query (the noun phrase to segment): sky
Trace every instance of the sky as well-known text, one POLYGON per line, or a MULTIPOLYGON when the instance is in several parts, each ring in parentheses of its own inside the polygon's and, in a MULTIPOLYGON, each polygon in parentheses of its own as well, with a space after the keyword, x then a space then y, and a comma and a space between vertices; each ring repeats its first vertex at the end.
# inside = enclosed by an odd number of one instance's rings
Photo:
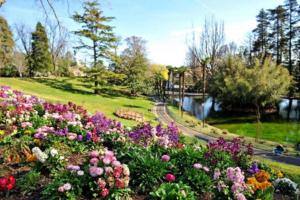
MULTIPOLYGON (((234 42, 242 45, 247 35, 256 25, 255 17, 262 8, 269 9, 283 3, 283 0, 101 0, 101 8, 106 16, 112 16, 116 18, 110 24, 114 26, 115 34, 124 38, 135 35, 141 37, 146 40, 147 55, 152 63, 179 66, 184 65, 186 61, 187 41, 195 29, 196 33, 200 31, 205 18, 214 16, 216 20, 224 21, 225 27, 226 42, 234 42)), ((45 16, 42 11, 41 7, 36 0, 8 0, 0 10, 0 14, 6 18, 12 29, 14 29, 15 24, 25 24, 33 29, 38 21, 45 22, 45 16)), ((76 11, 81 12, 81 0, 69 0, 68 4, 66 0, 60 0, 55 5, 60 20, 71 32, 81 27, 69 17, 76 11)), ((78 55, 82 60, 88 56, 82 53, 78 55)), ((76 44, 76 38, 73 36, 71 44, 76 44)))

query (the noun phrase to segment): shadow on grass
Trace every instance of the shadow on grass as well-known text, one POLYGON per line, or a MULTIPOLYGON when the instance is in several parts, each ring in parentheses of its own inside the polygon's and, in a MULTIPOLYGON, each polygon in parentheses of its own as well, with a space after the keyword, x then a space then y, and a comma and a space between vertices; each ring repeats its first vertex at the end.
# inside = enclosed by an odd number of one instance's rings
MULTIPOLYGON (((32 82, 36 82, 53 88, 73 93, 87 95, 95 95, 93 90, 93 85, 88 83, 83 82, 86 80, 82 79, 79 79, 79 84, 75 84, 80 87, 86 88, 86 90, 73 87, 76 85, 67 81, 72 81, 73 78, 54 79, 48 78, 22 78, 22 80, 24 80, 32 82), (88 90, 90 90, 92 91, 88 91, 88 90)), ((99 88, 97 91, 97 95, 99 95, 106 98, 110 98, 125 97, 131 99, 135 99, 135 97, 131 96, 129 92, 127 91, 118 90, 113 88, 99 88)))
POLYGON ((125 106, 123 107, 132 108, 143 108, 140 106, 132 105, 126 104, 122 106, 125 106))

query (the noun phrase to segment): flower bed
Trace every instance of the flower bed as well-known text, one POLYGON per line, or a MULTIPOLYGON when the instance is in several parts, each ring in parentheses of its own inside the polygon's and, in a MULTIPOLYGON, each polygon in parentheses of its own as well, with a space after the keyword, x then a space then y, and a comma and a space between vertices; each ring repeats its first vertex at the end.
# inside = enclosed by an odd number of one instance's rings
POLYGON ((154 127, 149 124, 144 123, 132 128, 125 127, 119 122, 109 119, 100 113, 91 115, 83 108, 72 103, 64 104, 53 104, 33 96, 25 95, 18 91, 13 91, 9 87, 1 86, 0 92, 0 195, 16 199, 133 199, 265 199, 273 199, 275 193, 291 199, 295 197, 298 186, 280 172, 276 172, 265 165, 252 160, 253 148, 238 138, 228 142, 222 139, 209 143, 207 147, 203 147, 196 145, 187 145, 182 142, 178 128, 174 124, 170 124, 166 127, 159 125, 154 127))

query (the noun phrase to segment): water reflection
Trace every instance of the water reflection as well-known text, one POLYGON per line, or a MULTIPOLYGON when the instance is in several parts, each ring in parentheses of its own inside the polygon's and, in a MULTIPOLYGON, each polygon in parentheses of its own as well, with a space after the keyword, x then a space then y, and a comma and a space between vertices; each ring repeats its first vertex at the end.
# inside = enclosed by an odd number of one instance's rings
MULTIPOLYGON (((212 102, 212 98, 210 97, 207 98, 204 103, 204 111, 201 105, 202 101, 202 99, 198 97, 194 97, 186 96, 185 98, 184 96, 183 109, 186 111, 197 117, 199 119, 201 119, 209 117, 211 113, 212 102)), ((299 119, 300 117, 300 101, 298 100, 293 100, 292 103, 292 108, 290 114, 290 119, 299 119)), ((287 117, 287 110, 289 102, 289 100, 287 99, 282 99, 282 100, 279 104, 279 115, 284 119, 288 118, 287 117)), ((222 110, 219 103, 215 103, 215 108, 214 108, 217 112, 222 110)), ((175 100, 178 101, 178 99, 175 100)))

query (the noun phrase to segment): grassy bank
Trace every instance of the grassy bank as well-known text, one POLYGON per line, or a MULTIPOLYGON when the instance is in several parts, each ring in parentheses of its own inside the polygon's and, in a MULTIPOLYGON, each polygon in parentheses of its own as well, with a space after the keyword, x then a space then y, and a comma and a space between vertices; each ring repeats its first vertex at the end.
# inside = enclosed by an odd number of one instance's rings
POLYGON ((155 115, 151 111, 154 103, 145 97, 131 97, 126 94, 128 88, 122 87, 106 87, 101 89, 101 94, 97 95, 93 94, 93 91, 91 83, 87 83, 80 79, 66 78, 28 79, 10 78, 0 78, 0 85, 6 85, 23 92, 32 95, 54 102, 66 103, 70 101, 83 106, 88 109, 88 111, 93 113, 97 111, 104 113, 108 117, 118 120, 129 126, 137 124, 136 122, 118 118, 113 114, 117 109, 121 108, 133 110, 142 113, 147 121, 155 122, 155 115))
MULTIPOLYGON (((168 107, 168 111, 169 113, 172 117, 174 119, 178 122, 182 124, 198 131, 205 134, 209 135, 213 137, 223 137, 229 139, 239 136, 240 135, 230 131, 226 130, 228 129, 223 129, 219 127, 212 126, 206 123, 204 127, 202 125, 202 121, 198 119, 186 112, 184 112, 182 119, 179 111, 177 107, 169 105, 168 107)), ((253 144, 256 147, 262 149, 269 150, 273 150, 274 148, 278 143, 279 142, 264 139, 265 137, 264 138, 259 140, 259 142, 255 141, 255 138, 247 135, 242 135, 244 139, 248 142, 253 144)), ((296 155, 298 153, 295 149, 293 144, 282 141, 280 142, 285 146, 288 153, 288 154, 292 155, 296 155)))
MULTIPOLYGON (((261 123, 259 127, 260 131, 259 137, 264 140, 274 141, 280 143, 295 144, 300 141, 300 123, 295 121, 291 121, 289 122, 277 119, 273 116, 265 116, 261 123)), ((244 116, 231 116, 225 115, 227 116, 216 116, 212 118, 207 119, 208 123, 218 128, 222 129, 227 130, 232 133, 243 136, 252 137, 256 137, 257 124, 256 121, 256 116, 252 115, 244 116)))

